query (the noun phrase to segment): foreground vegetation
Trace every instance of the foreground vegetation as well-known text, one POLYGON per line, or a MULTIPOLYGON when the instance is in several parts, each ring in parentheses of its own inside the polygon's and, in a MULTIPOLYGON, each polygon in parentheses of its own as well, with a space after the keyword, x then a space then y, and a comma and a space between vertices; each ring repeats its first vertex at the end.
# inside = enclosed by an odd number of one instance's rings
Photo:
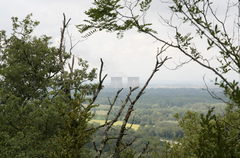
MULTIPOLYGON (((73 45, 67 52, 64 35, 70 21, 64 17, 59 46, 51 46, 50 37, 45 35, 38 37, 33 36, 33 31, 39 22, 33 21, 30 14, 20 22, 17 17, 13 18, 13 30, 10 34, 0 30, 0 153, 3 158, 57 157, 68 158, 91 157, 112 157, 116 158, 125 157, 191 158, 240 158, 240 143, 239 139, 240 127, 240 90, 238 80, 229 79, 228 75, 235 74, 239 77, 240 71, 240 48, 234 37, 230 37, 225 21, 228 16, 229 9, 238 5, 227 5, 225 20, 221 20, 213 9, 212 1, 206 0, 173 0, 170 9, 173 14, 170 21, 164 20, 169 27, 173 28, 175 32, 174 41, 168 41, 157 36, 157 32, 144 19, 147 11, 151 6, 151 0, 143 0, 125 3, 121 0, 94 0, 94 7, 85 12, 89 19, 85 23, 78 26, 80 32, 91 31, 84 37, 89 37, 92 33, 105 30, 112 32, 116 31, 121 38, 124 31, 135 28, 140 32, 148 35, 164 45, 158 50, 155 66, 150 76, 144 85, 139 91, 131 86, 126 93, 120 88, 106 104, 104 95, 97 100, 103 87, 103 82, 107 75, 102 75, 103 63, 102 59, 97 84, 92 81, 97 77, 96 69, 89 70, 87 62, 82 59, 75 58, 72 54, 73 45), (170 94, 171 100, 166 96, 160 101, 154 99, 152 94, 148 97, 152 102, 147 99, 140 100, 153 76, 170 57, 159 57, 170 47, 177 50, 188 58, 216 75, 215 84, 223 91, 224 97, 220 91, 220 96, 207 88, 209 95, 224 103, 216 102, 212 99, 207 99, 195 90, 197 96, 193 97, 193 92, 190 99, 181 94, 174 99, 170 94), (178 26, 171 21, 173 17, 187 25, 193 27, 193 34, 181 32, 178 26), (95 117, 105 117, 105 123, 101 126, 89 122, 95 117), (197 44, 198 40, 205 42, 207 55, 201 51, 197 44), (139 124, 138 130, 128 129, 128 123, 139 124), (104 110, 105 106, 98 106, 96 102, 108 105, 108 110, 104 110), (122 121, 119 126, 113 126, 118 120, 122 121), (140 101, 138 107, 134 106, 140 101), (216 60, 212 64, 212 58, 216 60), (78 64, 74 61, 78 59, 78 64), (203 108, 204 104, 208 108, 203 108), (214 23, 211 22, 213 17, 214 23)), ((239 25, 234 26, 239 30, 239 25)))

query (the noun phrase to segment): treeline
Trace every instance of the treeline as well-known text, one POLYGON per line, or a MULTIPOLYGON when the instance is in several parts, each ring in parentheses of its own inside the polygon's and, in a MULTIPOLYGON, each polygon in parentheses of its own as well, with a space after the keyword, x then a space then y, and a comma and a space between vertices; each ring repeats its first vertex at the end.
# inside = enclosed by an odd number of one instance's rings
MULTIPOLYGON (((211 97, 206 89, 196 88, 175 88, 177 89, 171 88, 149 88, 147 89, 146 89, 145 93, 140 99, 138 103, 138 107, 143 107, 147 108, 147 105, 158 107, 168 107, 179 106, 183 106, 187 104, 202 103, 214 103, 218 102, 221 103, 221 101, 216 99, 216 98, 211 97)), ((108 101, 108 97, 114 97, 115 93, 116 93, 117 89, 105 88, 99 96, 97 103, 102 104, 109 104, 108 101)), ((216 89, 211 89, 215 94, 221 98, 225 99, 226 98, 224 95, 222 90, 220 89, 214 88, 216 89)), ((120 98, 121 98, 125 97, 127 93, 127 89, 125 89, 121 95, 120 98)))

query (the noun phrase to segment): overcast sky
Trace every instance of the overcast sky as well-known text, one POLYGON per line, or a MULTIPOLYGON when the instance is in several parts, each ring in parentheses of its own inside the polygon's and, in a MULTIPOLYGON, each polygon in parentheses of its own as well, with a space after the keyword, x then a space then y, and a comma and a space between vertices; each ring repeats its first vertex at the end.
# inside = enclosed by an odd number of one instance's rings
MULTIPOLYGON (((151 38, 143 34, 140 34, 134 31, 129 31, 125 33, 124 38, 120 39, 116 38, 116 33, 110 33, 100 32, 95 34, 86 40, 80 42, 74 50, 75 55, 84 59, 88 60, 92 67, 99 67, 99 59, 102 58, 105 62, 105 71, 110 77, 119 76, 127 77, 132 76, 139 76, 142 83, 153 69, 157 47, 162 46, 151 38)), ((67 17, 71 17, 71 24, 69 31, 73 36, 74 41, 80 40, 82 35, 76 30, 75 25, 82 23, 83 19, 86 18, 83 12, 91 6, 91 0, 0 0, 1 4, 0 11, 0 29, 10 31, 11 25, 11 17, 16 16, 22 19, 24 17, 29 13, 33 13, 33 18, 41 22, 35 33, 38 35, 45 34, 53 37, 53 42, 57 43, 62 20, 62 13, 66 13, 67 17)), ((202 79, 205 74, 209 80, 213 79, 213 75, 193 62, 174 71, 169 70, 163 67, 153 80, 153 83, 157 84, 166 81, 170 83, 179 82, 203 82, 202 79)), ((159 15, 168 16, 169 14, 166 8, 160 6, 160 0, 155 0, 154 5, 147 17, 149 21, 154 22, 165 38, 169 38, 168 29, 162 27, 159 21, 159 15)), ((179 53, 174 50, 170 50, 168 53, 175 58, 167 63, 167 67, 171 67, 176 63, 185 59, 177 54, 179 53)))

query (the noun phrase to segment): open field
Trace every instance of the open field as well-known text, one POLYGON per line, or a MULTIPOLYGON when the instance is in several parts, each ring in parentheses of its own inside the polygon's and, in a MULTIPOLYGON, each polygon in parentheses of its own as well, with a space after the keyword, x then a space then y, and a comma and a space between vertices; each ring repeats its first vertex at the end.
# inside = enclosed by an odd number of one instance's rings
POLYGON ((107 115, 107 111, 105 110, 97 110, 96 113, 96 115, 101 115, 106 116, 107 115))
MULTIPOLYGON (((130 125, 132 129, 136 131, 137 130, 139 129, 140 125, 138 124, 129 124, 128 122, 127 127, 130 127, 130 125)), ((98 120, 94 119, 89 122, 91 123, 99 123, 101 125, 105 123, 105 120, 98 120)), ((114 123, 114 126, 118 126, 122 125, 123 121, 118 121, 114 123)))

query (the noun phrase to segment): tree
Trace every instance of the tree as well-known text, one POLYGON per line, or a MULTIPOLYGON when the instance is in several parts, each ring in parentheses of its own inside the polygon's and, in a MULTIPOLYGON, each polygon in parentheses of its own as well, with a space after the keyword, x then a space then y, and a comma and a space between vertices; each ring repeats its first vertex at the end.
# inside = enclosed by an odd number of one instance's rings
MULTIPOLYGON (((239 34, 231 36, 231 31, 239 30, 239 23, 234 22, 238 17, 233 18, 229 15, 230 10, 238 10, 238 2, 227 1, 225 13, 223 16, 216 11, 214 3, 209 0, 172 0, 167 4, 172 14, 170 19, 161 18, 174 32, 173 40, 163 39, 159 33, 151 27, 152 23, 145 23, 145 15, 151 6, 152 0, 146 0, 129 1, 119 0, 95 0, 93 4, 94 6, 85 12, 88 17, 85 23, 78 25, 79 32, 87 32, 86 37, 90 36, 94 32, 103 30, 111 32, 115 32, 122 37, 123 33, 127 30, 135 28, 138 32, 147 34, 157 41, 175 49, 189 58, 189 61, 193 61, 197 63, 201 66, 213 72, 216 75, 215 84, 224 90, 224 94, 228 97, 227 101, 215 95, 213 92, 209 91, 212 96, 225 102, 228 106, 223 116, 213 114, 212 110, 206 115, 197 118, 197 123, 192 121, 188 116, 182 118, 180 124, 187 134, 183 140, 189 143, 197 139, 191 139, 196 136, 199 140, 193 143, 201 147, 191 149, 200 153, 193 152, 192 156, 199 157, 220 157, 214 152, 224 149, 226 153, 221 157, 239 157, 239 137, 237 136, 240 132, 240 126, 239 121, 240 115, 240 90, 238 78, 240 74, 240 57, 239 34), (181 30, 185 26, 191 26, 191 31, 187 33, 181 30), (213 138, 215 143, 203 143, 201 142, 209 140, 213 138), (191 128, 195 123, 198 132, 194 132, 191 128), (207 44, 205 48, 197 44, 199 42, 207 44), (204 146, 207 144, 211 150, 206 152, 204 146), (235 76, 231 74, 235 74, 236 78, 232 80, 227 76, 235 76), (215 141, 218 137, 222 141, 215 141), (183 23, 180 29, 179 23, 183 23), (229 25, 234 27, 229 29, 229 25), (183 121, 189 123, 181 123, 183 121), (232 145, 230 148, 229 143, 232 145), (224 139, 220 138, 227 137, 224 139)), ((191 151, 189 146, 182 142, 181 146, 184 150, 191 151)))
POLYGON ((70 20, 66 20, 65 15, 61 35, 61 40, 59 48, 51 46, 50 40, 51 38, 45 35, 38 37, 33 36, 32 33, 39 22, 31 20, 31 15, 20 21, 16 17, 12 18, 13 24, 13 29, 9 38, 4 30, 0 32, 0 50, 1 54, 0 59, 0 98, 1 102, 0 109, 0 152, 1 157, 72 157, 78 157, 83 154, 83 146, 89 141, 94 130, 86 130, 91 127, 88 123, 92 116, 91 110, 98 91, 102 88, 102 84, 85 83, 91 81, 96 77, 96 68, 89 71, 87 62, 81 59, 78 60, 78 67, 76 68, 74 61, 75 59, 70 52, 65 52, 64 39, 65 30, 70 20), (69 63, 70 72, 66 68, 69 58, 72 58, 71 66, 69 63))
POLYGON ((193 112, 187 112, 183 118, 179 117, 179 125, 183 128, 185 136, 180 140, 179 144, 175 144, 174 147, 170 148, 170 155, 174 153, 180 157, 205 157, 222 158, 235 157, 239 157, 239 140, 238 136, 239 130, 232 126, 233 122, 230 126, 229 122, 231 122, 233 118, 237 119, 237 115, 229 120, 227 116, 223 116, 214 114, 214 108, 211 108, 206 115, 193 112), (181 149, 182 153, 177 153, 173 150, 181 149))

